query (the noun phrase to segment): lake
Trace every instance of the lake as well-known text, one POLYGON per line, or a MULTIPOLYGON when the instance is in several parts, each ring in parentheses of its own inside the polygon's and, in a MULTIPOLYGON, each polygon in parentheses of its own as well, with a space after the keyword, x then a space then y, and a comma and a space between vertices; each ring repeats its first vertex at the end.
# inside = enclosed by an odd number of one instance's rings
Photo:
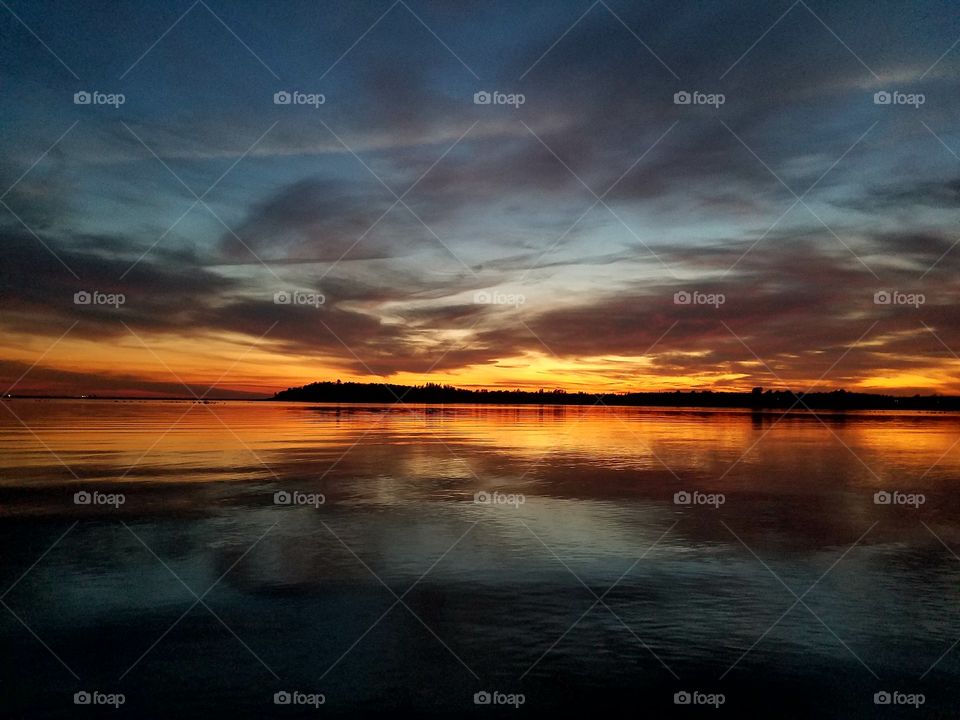
POLYGON ((6 717, 274 717, 413 713, 464 716, 557 714, 561 710, 661 716, 877 717, 957 717, 960 709, 960 416, 934 413, 825 413, 549 406, 342 406, 244 402, 7 400, 0 415, 0 713, 6 717))

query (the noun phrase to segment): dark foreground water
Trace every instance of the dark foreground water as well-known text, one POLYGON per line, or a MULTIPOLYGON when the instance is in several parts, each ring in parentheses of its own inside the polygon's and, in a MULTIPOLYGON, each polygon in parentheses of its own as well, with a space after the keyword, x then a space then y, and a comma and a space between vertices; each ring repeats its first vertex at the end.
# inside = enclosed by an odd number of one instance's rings
POLYGON ((960 416, 936 414, 758 415, 739 411, 530 407, 343 408, 262 403, 90 402, 9 400, 0 416, 0 717, 300 717, 385 715, 524 716, 573 712, 645 717, 958 717, 960 709, 960 458, 960 416))

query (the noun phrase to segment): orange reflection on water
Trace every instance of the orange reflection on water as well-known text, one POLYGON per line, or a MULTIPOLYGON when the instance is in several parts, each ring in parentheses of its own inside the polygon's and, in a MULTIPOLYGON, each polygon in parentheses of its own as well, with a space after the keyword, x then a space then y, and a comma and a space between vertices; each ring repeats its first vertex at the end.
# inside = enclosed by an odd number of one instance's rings
POLYGON ((749 484, 786 482, 787 475, 816 478, 832 469, 854 472, 863 481, 876 484, 876 477, 942 478, 958 471, 956 415, 864 413, 815 417, 808 413, 763 414, 737 410, 531 406, 343 406, 256 402, 8 400, 0 421, 1 483, 8 485, 73 479, 71 471, 81 478, 133 481, 227 481, 276 478, 278 473, 319 476, 334 468, 366 476, 379 474, 409 477, 538 477, 545 469, 590 468, 593 473, 667 472, 675 477, 749 484))

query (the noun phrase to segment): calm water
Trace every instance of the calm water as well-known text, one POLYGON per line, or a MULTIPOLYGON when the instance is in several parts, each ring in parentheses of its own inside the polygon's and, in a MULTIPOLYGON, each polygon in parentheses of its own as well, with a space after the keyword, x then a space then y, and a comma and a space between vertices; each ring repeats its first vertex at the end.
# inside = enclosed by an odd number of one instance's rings
POLYGON ((11 401, 0 414, 0 714, 4 717, 290 717, 408 711, 476 716, 613 710, 651 717, 762 713, 771 717, 958 717, 960 705, 960 557, 960 416, 872 413, 823 416, 631 408, 445 407, 400 409, 256 403, 11 401), (74 692, 123 693, 121 709, 74 706, 74 692), (693 701, 724 700, 722 708, 675 705, 677 692, 699 693, 693 701), (874 693, 887 691, 901 702, 924 700, 923 706, 875 706, 874 693), (522 707, 476 705, 474 694, 485 691, 522 707), (275 692, 298 692, 291 705, 275 705, 275 692), (879 491, 900 492, 891 504, 876 504, 879 491), (682 491, 695 497, 694 504, 677 504, 682 491))

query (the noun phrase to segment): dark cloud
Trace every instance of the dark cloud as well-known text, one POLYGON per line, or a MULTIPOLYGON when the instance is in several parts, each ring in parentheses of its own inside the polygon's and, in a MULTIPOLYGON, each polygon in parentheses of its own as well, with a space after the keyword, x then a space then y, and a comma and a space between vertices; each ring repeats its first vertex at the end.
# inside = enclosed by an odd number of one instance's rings
POLYGON ((0 301, 4 308, 4 326, 22 332, 54 332, 66 323, 81 319, 86 334, 93 337, 125 334, 119 319, 153 330, 179 330, 190 326, 197 308, 227 296, 241 287, 239 282, 198 266, 196 257, 159 248, 135 265, 136 255, 117 253, 131 246, 119 237, 79 236, 71 243, 50 235, 36 237, 25 231, 7 227, 2 233, 4 260, 0 265, 0 301), (73 296, 80 291, 126 295, 122 310, 102 305, 77 305, 73 296))
MULTIPOLYGON (((653 346, 654 369, 669 374, 743 372, 758 382, 775 380, 773 373, 802 384, 820 376, 876 322, 863 347, 851 353, 838 370, 850 379, 883 372, 937 367, 952 357, 948 348, 960 347, 960 290, 944 280, 921 279, 915 270, 903 268, 879 281, 841 249, 826 250, 811 242, 795 241, 789 244, 779 243, 775 250, 748 254, 729 277, 722 274, 741 256, 743 248, 719 248, 694 256, 688 248, 675 248, 673 259, 691 259, 700 270, 714 269, 713 278, 685 281, 627 283, 592 300, 547 311, 533 317, 525 316, 523 325, 510 325, 482 332, 478 338, 490 348, 544 350, 567 359, 603 356, 640 356, 653 346), (885 290, 925 295, 921 307, 877 305, 874 294, 885 290), (673 295, 679 291, 725 297, 719 306, 676 305, 673 295)), ((884 247, 917 264, 935 261, 948 246, 946 238, 926 238, 925 248, 912 237, 880 237, 884 247)), ((942 269, 947 276, 960 262, 955 259, 942 269)), ((836 384, 838 377, 831 375, 826 382, 836 384)))
POLYGON ((348 254, 350 259, 368 259, 374 257, 390 257, 392 249, 384 247, 381 232, 365 237, 373 224, 391 206, 385 197, 362 195, 356 188, 345 188, 343 183, 330 180, 304 179, 281 189, 251 209, 246 219, 231 232, 225 232, 220 241, 221 250, 229 258, 249 258, 250 248, 269 262, 273 258, 333 262, 348 254))
POLYGON ((861 197, 849 201, 845 206, 865 212, 874 212, 892 208, 932 208, 946 210, 954 210, 960 206, 960 178, 953 177, 947 180, 924 181, 905 183, 898 183, 872 189, 867 192, 861 197))

